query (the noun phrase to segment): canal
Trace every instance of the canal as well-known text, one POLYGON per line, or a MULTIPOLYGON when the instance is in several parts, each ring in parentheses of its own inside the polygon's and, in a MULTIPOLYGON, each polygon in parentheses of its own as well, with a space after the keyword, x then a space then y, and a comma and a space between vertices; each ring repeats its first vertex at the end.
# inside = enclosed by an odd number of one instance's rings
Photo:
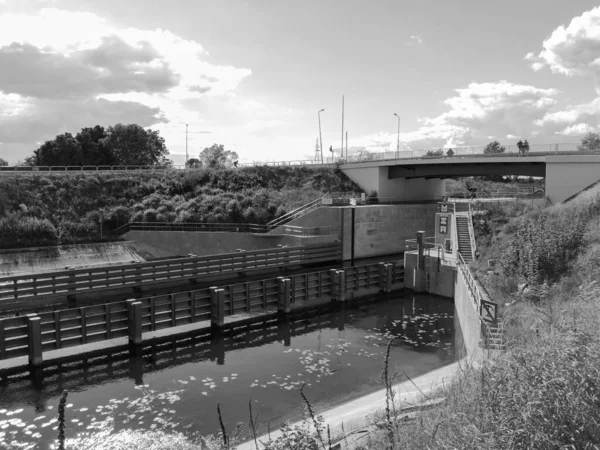
MULTIPOLYGON (((69 390, 67 405, 67 438, 81 440, 103 431, 112 434, 138 429, 181 433, 185 435, 212 434, 220 430, 216 407, 219 402, 226 430, 232 431, 238 422, 248 423, 248 402, 252 403, 253 414, 258 415, 259 433, 278 428, 283 420, 300 420, 303 401, 299 391, 304 383, 304 391, 317 413, 384 387, 381 377, 386 346, 391 337, 396 337, 391 347, 389 372, 399 374, 395 382, 418 376, 455 361, 460 334, 452 300, 427 294, 404 293, 385 296, 314 315, 295 317, 288 323, 281 323, 216 339, 191 338, 148 346, 133 354, 127 351, 64 364, 58 367, 45 369, 43 379, 32 380, 26 375, 5 377, 0 384, 0 449, 49 449, 57 435, 58 400, 63 389, 69 390)), ((79 448, 81 444, 73 443, 71 448, 79 448)))

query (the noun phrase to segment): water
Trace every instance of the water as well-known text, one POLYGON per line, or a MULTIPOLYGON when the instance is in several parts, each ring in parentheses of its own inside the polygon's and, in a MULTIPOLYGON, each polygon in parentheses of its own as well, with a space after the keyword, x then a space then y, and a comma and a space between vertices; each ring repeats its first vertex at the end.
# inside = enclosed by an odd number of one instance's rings
POLYGON ((190 339, 148 347, 133 357, 127 352, 64 365, 60 369, 46 370, 44 379, 35 383, 28 379, 12 377, 0 387, 0 448, 32 448, 48 449, 57 435, 57 408, 61 390, 69 389, 66 436, 72 438, 104 430, 111 433, 132 429, 211 434, 220 431, 215 405, 219 402, 227 430, 234 430, 236 422, 248 422, 248 401, 252 402, 253 414, 258 414, 259 430, 265 432, 269 422, 272 430, 278 428, 283 420, 300 420, 302 401, 299 390, 305 384, 304 392, 318 413, 346 401, 383 388, 381 376, 386 345, 392 336, 402 337, 392 345, 390 356, 390 373, 398 372, 405 379, 403 372, 412 378, 455 361, 454 305, 452 300, 425 294, 393 298, 312 317, 215 340, 190 339))

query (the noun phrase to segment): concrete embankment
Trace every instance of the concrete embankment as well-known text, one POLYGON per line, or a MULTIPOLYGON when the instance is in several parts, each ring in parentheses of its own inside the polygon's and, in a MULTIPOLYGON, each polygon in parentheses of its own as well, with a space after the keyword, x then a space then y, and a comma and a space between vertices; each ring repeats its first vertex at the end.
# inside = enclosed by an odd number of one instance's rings
POLYGON ((0 250, 0 276, 18 276, 57 270, 64 270, 66 266, 79 267, 91 267, 133 262, 141 262, 174 256, 174 253, 164 249, 156 247, 144 242, 122 241, 115 242, 32 248, 0 250))
MULTIPOLYGON (((386 395, 385 388, 375 392, 347 402, 322 412, 317 410, 316 415, 322 415, 331 432, 332 442, 337 442, 344 434, 369 427, 377 415, 384 412, 386 395)), ((393 388, 396 393, 395 401, 397 410, 421 403, 426 395, 450 382, 459 371, 461 366, 467 363, 465 359, 457 362, 441 367, 421 376, 395 384, 393 388)), ((238 447, 238 450, 257 450, 254 441, 248 441, 238 447)), ((275 440, 281 436, 281 431, 277 430, 270 433, 271 439, 275 440)), ((269 439, 269 435, 262 435, 257 439, 261 448, 260 441, 265 442, 269 439)), ((363 442, 353 441, 364 446, 368 444, 367 433, 364 433, 363 442)), ((292 425, 300 425, 301 421, 292 425)))

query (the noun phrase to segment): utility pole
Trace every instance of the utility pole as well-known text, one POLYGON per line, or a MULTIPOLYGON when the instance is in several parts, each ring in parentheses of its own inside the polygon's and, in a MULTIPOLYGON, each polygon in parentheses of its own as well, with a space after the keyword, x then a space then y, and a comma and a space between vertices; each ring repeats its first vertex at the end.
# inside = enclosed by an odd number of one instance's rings
POLYGON ((321 109, 318 113, 319 131, 320 146, 321 158, 321 162, 323 165, 323 154, 322 139, 321 126, 320 113, 325 110, 323 109, 321 109))
POLYGON ((399 114, 394 113, 394 114, 398 119, 398 126, 397 143, 397 147, 396 158, 399 158, 399 152, 400 134, 400 116, 397 115, 399 114))
POLYGON ((315 153, 315 157, 314 162, 317 163, 321 162, 322 164, 322 154, 320 151, 319 142, 319 138, 317 138, 316 141, 315 153))
POLYGON ((341 158, 343 158, 344 142, 344 94, 342 97, 342 129, 341 148, 341 158))
POLYGON ((346 131, 346 160, 348 157, 348 131, 346 131))

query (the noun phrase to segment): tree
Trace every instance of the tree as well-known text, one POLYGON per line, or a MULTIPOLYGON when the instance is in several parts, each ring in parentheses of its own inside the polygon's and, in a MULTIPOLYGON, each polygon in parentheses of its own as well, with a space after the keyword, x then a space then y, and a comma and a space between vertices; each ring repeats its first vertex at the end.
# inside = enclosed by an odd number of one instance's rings
POLYGON ((101 126, 97 125, 92 128, 84 128, 74 137, 80 144, 82 151, 84 165, 92 165, 96 166, 105 165, 117 165, 118 163, 114 154, 108 147, 103 144, 103 141, 107 136, 106 130, 101 126))
POLYGON ((83 162, 83 155, 80 143, 69 133, 65 133, 57 136, 54 140, 47 141, 40 147, 34 151, 33 159, 34 165, 41 166, 80 166, 83 162))
POLYGON ((202 167, 202 163, 199 159, 195 158, 190 158, 186 163, 186 168, 195 169, 200 168, 202 167))
POLYGON ((145 130, 140 126, 136 124, 118 124, 109 128, 106 132, 107 136, 100 141, 114 156, 118 164, 123 165, 156 165, 160 163, 169 152, 165 144, 164 138, 160 137, 158 131, 145 130))
POLYGON ((0 166, 7 166, 9 165, 7 161, 2 158, 0 158, 0 166))
POLYGON ((505 151, 505 147, 500 145, 501 144, 497 141, 493 141, 486 145, 484 149, 484 154, 497 154, 504 153, 505 151))
POLYGON ((600 153, 600 134, 590 132, 585 135, 581 140, 580 144, 578 146, 578 151, 590 153, 600 153))
POLYGON ((214 144, 210 147, 207 147, 200 153, 199 158, 203 167, 213 168, 228 167, 232 167, 238 159, 238 155, 235 151, 225 150, 224 145, 214 144))
POLYGON ((428 151, 425 155, 425 157, 442 157, 443 155, 443 151, 444 150, 440 149, 436 151, 428 151))

